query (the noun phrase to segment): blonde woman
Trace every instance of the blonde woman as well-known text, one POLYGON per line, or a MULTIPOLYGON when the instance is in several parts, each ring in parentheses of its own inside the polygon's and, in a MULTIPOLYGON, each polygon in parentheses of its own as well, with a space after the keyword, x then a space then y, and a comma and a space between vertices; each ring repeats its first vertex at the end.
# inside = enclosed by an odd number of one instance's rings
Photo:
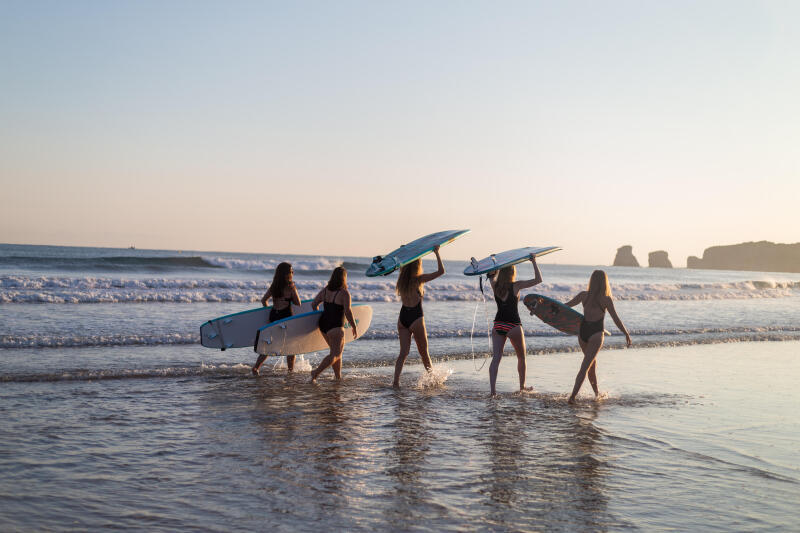
POLYGON ((408 356, 412 337, 415 341, 424 366, 427 371, 431 371, 432 365, 428 350, 428 342, 422 306, 424 291, 423 285, 439 277, 446 272, 439 251, 438 244, 433 250, 436 256, 438 268, 435 272, 423 275, 422 264, 420 259, 406 265, 401 268, 395 291, 400 297, 402 304, 397 325, 400 344, 400 352, 396 360, 393 387, 400 388, 399 381, 406 357, 408 356))
POLYGON ((324 303, 323 313, 320 318, 318 326, 326 342, 330 348, 330 353, 311 374, 311 382, 315 382, 320 373, 331 365, 337 380, 341 380, 342 356, 344 344, 344 320, 347 319, 353 331, 353 339, 357 338, 356 322, 351 309, 351 296, 347 287, 347 270, 341 266, 335 268, 326 287, 320 291, 311 304, 313 309, 317 310, 320 304, 324 303))
POLYGON ((489 368, 490 378, 490 388, 492 397, 496 394, 496 379, 506 340, 510 340, 517 356, 517 368, 519 376, 520 390, 525 390, 526 370, 526 351, 524 335, 518 310, 519 291, 541 283, 542 277, 534 255, 530 255, 530 259, 534 269, 535 278, 530 280, 516 281, 516 267, 512 265, 492 272, 487 275, 491 285, 498 308, 494 321, 492 332, 493 358, 489 368))
POLYGON ((579 303, 583 306, 584 316, 579 333, 579 343, 584 355, 580 368, 575 380, 574 388, 568 402, 573 404, 587 374, 596 397, 600 397, 596 374, 596 357, 604 342, 604 322, 605 312, 608 311, 617 327, 624 333, 628 348, 632 343, 631 337, 615 310, 610 285, 606 273, 601 270, 596 270, 591 274, 588 290, 582 291, 565 305, 573 307, 579 303))
MULTIPOLYGON (((290 263, 282 262, 276 267, 272 283, 260 301, 265 308, 269 299, 273 299, 273 305, 269 315, 269 322, 271 323, 292 316, 292 304, 299 306, 301 302, 293 278, 293 269, 290 263)), ((259 355, 255 364, 252 368, 252 373, 257 376, 260 368, 267 356, 265 355, 259 355)), ((287 356, 287 365, 290 372, 294 370, 295 356, 287 356)))

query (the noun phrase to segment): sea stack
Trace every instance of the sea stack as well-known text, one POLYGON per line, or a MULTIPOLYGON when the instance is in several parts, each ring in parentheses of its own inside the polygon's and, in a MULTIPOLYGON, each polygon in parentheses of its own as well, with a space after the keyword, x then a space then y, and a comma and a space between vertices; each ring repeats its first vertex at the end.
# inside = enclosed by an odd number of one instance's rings
POLYGON ((655 251, 649 253, 648 257, 648 261, 649 267, 660 268, 673 268, 673 267, 668 257, 668 253, 665 251, 655 251))
POLYGON ((613 266, 621 266, 640 267, 639 263, 633 254, 631 245, 625 245, 617 249, 616 256, 613 263, 613 266))
POLYGON ((774 243, 766 241, 759 241, 723 246, 716 246, 705 249, 702 259, 691 255, 687 260, 687 268, 737 270, 775 272, 800 272, 800 243, 788 244, 774 243))

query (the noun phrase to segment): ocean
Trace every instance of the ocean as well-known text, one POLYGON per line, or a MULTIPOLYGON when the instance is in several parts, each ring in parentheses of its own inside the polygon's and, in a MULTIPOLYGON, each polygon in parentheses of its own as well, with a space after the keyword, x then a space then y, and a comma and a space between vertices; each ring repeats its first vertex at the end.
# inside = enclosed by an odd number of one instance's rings
MULTIPOLYGON (((800 423, 796 414, 800 399, 793 382, 800 369, 800 274, 606 267, 619 314, 634 337, 630 350, 609 318, 605 326, 612 333, 597 361, 602 400, 591 401, 586 383, 577 408, 565 404, 580 360, 576 339, 557 332, 521 310, 526 334, 529 394, 516 392, 516 358, 502 361, 497 398, 488 398, 487 330, 496 309, 489 290, 462 274, 467 261, 444 261, 448 273, 427 285, 424 304, 434 375, 424 376, 413 344, 399 392, 389 387, 397 350, 395 277, 365 278, 370 258, 13 245, 0 245, 0 412, 0 528, 4 531, 112 529, 183 530, 468 530, 796 530, 796 507, 800 499, 800 423), (301 299, 314 297, 337 264, 346 266, 353 300, 374 306, 371 329, 344 350, 344 381, 335 383, 328 369, 316 385, 308 384, 308 371, 327 354, 306 354, 289 375, 281 358, 268 359, 258 379, 249 374, 256 355, 251 349, 213 350, 199 345, 199 326, 208 319, 256 307, 280 261, 291 261, 301 299)), ((540 261, 544 282, 531 290, 563 301, 584 289, 594 266, 556 265, 557 253, 540 261)), ((518 278, 533 277, 530 265, 523 263, 518 278)))

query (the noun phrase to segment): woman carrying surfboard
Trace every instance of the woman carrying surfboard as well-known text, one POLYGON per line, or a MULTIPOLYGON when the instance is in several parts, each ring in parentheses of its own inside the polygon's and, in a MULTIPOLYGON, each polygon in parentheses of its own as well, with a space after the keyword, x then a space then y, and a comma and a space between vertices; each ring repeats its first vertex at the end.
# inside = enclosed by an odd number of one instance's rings
POLYGON ((501 268, 487 274, 493 290, 498 308, 494 321, 492 332, 493 358, 489 368, 491 396, 496 394, 496 383, 499 366, 506 340, 510 340, 517 356, 517 366, 519 377, 520 390, 525 390, 526 368, 526 352, 524 335, 518 310, 519 291, 541 283, 542 277, 536 261, 535 254, 530 254, 530 260, 533 265, 535 276, 534 280, 516 281, 516 269, 514 265, 501 268))
POLYGON ((591 275, 587 291, 582 291, 565 305, 573 307, 579 303, 583 305, 584 315, 579 332, 579 343, 584 355, 579 371, 576 377, 574 387, 568 401, 572 405, 575 401, 576 397, 587 375, 596 397, 600 397, 596 374, 596 357, 604 342, 604 319, 606 310, 610 314, 617 327, 624 333, 628 348, 632 343, 631 337, 615 310, 610 285, 606 273, 601 270, 595 270, 591 275))
POLYGON ((358 336, 355 319, 351 307, 351 296, 347 287, 347 272, 344 267, 340 266, 334 269, 327 286, 320 291, 312 302, 312 309, 317 310, 320 304, 324 303, 323 313, 319 320, 319 328, 323 337, 330 348, 330 353, 311 374, 311 382, 315 382, 320 373, 329 366, 331 366, 337 380, 341 379, 342 357, 343 348, 345 343, 344 334, 344 319, 346 318, 352 330, 354 340, 358 336))
MULTIPOLYGON (((290 263, 282 262, 276 267, 272 283, 260 301, 264 307, 267 307, 267 302, 271 297, 273 301, 273 306, 269 314, 269 321, 270 323, 292 316, 291 304, 299 306, 301 303, 296 287, 293 281, 293 269, 290 263)), ((259 370, 267 356, 265 355, 259 355, 255 364, 252 368, 253 375, 259 375, 259 370)), ((292 355, 287 357, 287 365, 289 371, 293 371, 296 356, 292 355)))
POLYGON ((439 253, 439 245, 432 248, 436 256, 438 269, 434 273, 423 274, 421 259, 416 260, 402 267, 396 286, 396 293, 400 296, 402 303, 397 325, 400 344, 400 351, 395 366, 393 387, 400 388, 399 381, 406 357, 408 356, 412 336, 415 341, 424 366, 427 371, 431 371, 432 367, 431 361, 428 351, 428 342, 422 306, 424 291, 423 285, 439 277, 445 273, 444 265, 439 253))

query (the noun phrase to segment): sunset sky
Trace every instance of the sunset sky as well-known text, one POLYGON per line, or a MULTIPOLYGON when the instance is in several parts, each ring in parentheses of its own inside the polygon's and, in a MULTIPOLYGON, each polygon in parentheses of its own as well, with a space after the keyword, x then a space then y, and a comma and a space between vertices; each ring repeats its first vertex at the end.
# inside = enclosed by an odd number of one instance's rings
POLYGON ((19 243, 371 256, 430 232, 469 227, 473 232, 446 250, 445 258, 457 259, 529 245, 560 245, 566 250, 550 257, 558 263, 610 264, 619 245, 630 244, 643 264, 649 251, 667 250, 675 267, 710 246, 756 240, 800 242, 800 31, 800 2, 754 1, 377 2, 5 1, 0 2, 0 242, 19 243))

